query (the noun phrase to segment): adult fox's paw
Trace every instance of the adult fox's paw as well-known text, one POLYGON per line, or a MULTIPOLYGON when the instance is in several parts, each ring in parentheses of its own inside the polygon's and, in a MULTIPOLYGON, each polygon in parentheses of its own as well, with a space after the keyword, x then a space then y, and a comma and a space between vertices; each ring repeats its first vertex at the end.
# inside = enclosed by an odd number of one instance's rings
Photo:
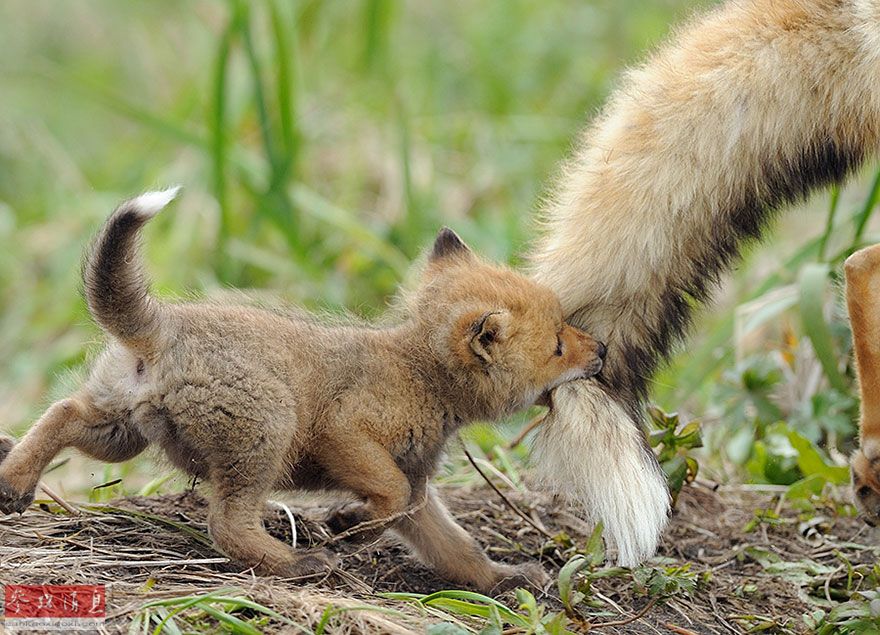
POLYGON ((873 443, 854 452, 851 461, 851 467, 852 485, 855 504, 866 523, 872 526, 880 525, 880 453, 873 443))

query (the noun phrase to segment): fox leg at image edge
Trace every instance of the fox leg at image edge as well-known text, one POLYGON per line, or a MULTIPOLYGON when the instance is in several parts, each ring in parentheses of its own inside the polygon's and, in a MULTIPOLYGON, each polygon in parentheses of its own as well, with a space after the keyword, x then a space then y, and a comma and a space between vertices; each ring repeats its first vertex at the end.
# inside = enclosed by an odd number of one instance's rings
POLYGON ((861 400, 860 425, 860 448, 855 451, 851 460, 851 470, 854 499, 868 524, 873 526, 880 524, 880 449, 880 244, 857 251, 846 260, 845 269, 847 305, 851 323, 855 360, 861 400))

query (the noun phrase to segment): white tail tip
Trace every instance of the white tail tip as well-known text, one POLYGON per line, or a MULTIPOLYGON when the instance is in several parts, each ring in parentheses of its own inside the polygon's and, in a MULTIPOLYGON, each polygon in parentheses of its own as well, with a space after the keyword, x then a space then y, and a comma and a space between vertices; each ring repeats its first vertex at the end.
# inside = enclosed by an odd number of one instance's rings
POLYGON ((602 521, 605 529, 604 536, 618 549, 618 565, 629 567, 637 566, 655 553, 668 519, 670 499, 665 476, 660 467, 646 455, 642 433, 623 408, 592 380, 565 383, 553 394, 553 408, 541 426, 534 448, 539 478, 593 521, 602 521))
POLYGON ((153 216, 175 199, 182 188, 179 186, 174 186, 163 190, 147 192, 131 200, 131 204, 139 210, 143 214, 147 216, 153 216))

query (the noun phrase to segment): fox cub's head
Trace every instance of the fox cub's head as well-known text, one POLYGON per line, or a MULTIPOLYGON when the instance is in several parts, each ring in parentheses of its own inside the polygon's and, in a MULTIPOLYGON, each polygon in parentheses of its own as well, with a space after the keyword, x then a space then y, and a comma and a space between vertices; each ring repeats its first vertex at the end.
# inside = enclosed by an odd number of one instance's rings
POLYGON ((606 347, 584 332, 565 323, 560 302, 553 292, 517 272, 481 261, 453 231, 444 228, 437 236, 418 286, 409 304, 410 314, 423 328, 429 340, 432 356, 443 365, 455 383, 456 394, 484 416, 491 417, 533 403, 539 396, 566 381, 593 376, 601 370, 606 347))

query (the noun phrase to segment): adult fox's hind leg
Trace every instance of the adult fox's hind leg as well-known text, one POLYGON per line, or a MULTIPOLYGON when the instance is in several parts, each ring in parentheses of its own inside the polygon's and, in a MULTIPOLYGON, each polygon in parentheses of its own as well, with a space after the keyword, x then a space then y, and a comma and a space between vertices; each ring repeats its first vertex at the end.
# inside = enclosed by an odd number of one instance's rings
POLYGON ((75 447, 91 457, 108 462, 121 462, 134 457, 146 447, 148 442, 124 417, 103 412, 95 408, 87 394, 62 399, 50 406, 19 443, 15 444, 10 438, 0 438, 0 513, 23 512, 31 503, 42 472, 60 451, 68 447, 75 447))
POLYGON ((853 455, 851 463, 852 483, 855 501, 867 522, 872 525, 880 524, 880 244, 859 251, 848 258, 845 264, 846 290, 847 303, 851 323, 857 373, 861 398, 860 433, 860 447, 853 455))

